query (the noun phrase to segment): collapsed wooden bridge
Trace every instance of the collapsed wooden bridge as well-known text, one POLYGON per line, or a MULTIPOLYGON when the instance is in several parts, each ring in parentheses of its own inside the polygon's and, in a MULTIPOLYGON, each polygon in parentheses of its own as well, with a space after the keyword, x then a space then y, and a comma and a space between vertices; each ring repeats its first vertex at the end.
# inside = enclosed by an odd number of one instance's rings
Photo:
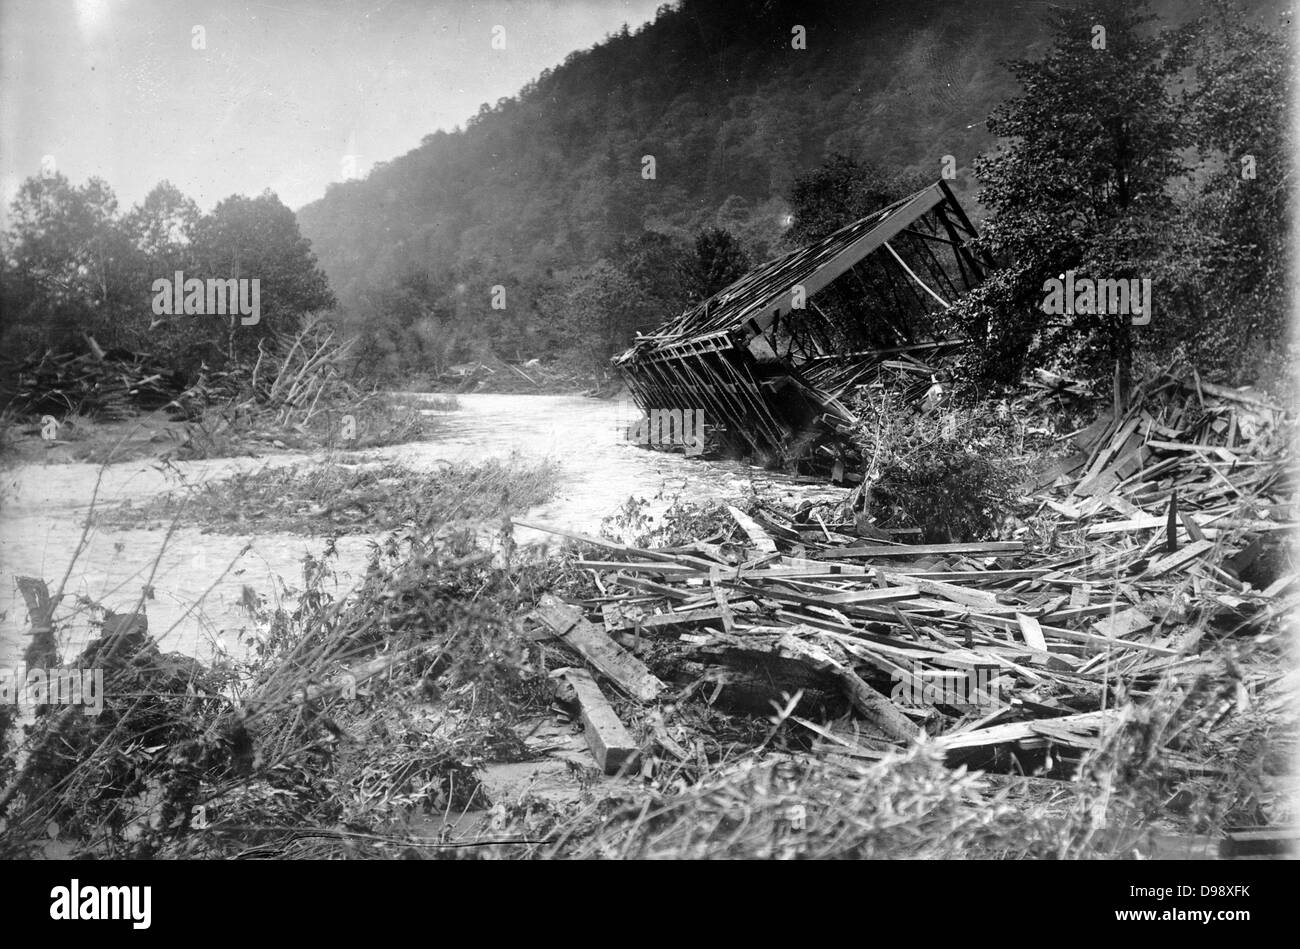
POLYGON ((940 181, 846 226, 818 242, 769 261, 635 343, 615 361, 642 410, 702 412, 725 451, 788 468, 821 472, 842 466, 848 446, 844 436, 857 421, 842 399, 852 389, 871 383, 887 364, 919 367, 929 384, 928 363, 962 346, 960 340, 940 338, 934 316, 980 282, 994 262, 968 245, 977 233, 945 182, 940 181))

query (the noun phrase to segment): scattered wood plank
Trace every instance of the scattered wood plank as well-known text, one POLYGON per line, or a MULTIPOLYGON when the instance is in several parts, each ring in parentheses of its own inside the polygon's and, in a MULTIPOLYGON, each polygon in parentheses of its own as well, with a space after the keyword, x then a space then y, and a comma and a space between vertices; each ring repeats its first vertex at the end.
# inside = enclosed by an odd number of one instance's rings
POLYGON ((587 742, 598 767, 606 774, 625 772, 635 761, 639 750, 631 736, 594 680, 585 669, 568 668, 562 674, 576 694, 587 742))
POLYGON ((584 618, 580 610, 548 594, 542 597, 533 615, 550 629, 556 638, 572 649, 608 678, 624 693, 642 702, 654 702, 665 689, 664 683, 654 676, 644 664, 610 639, 608 635, 584 618))
POLYGON ((728 505, 727 509, 749 539, 752 546, 761 554, 777 554, 777 547, 775 542, 751 517, 733 506, 728 505))
POLYGON ((1265 827, 1241 828, 1227 831, 1220 844, 1219 855, 1226 859, 1253 857, 1294 857, 1300 853, 1300 826, 1265 827))
MULTIPOLYGON (((992 746, 1039 737, 1040 733, 1036 729, 1037 722, 1028 721, 997 725, 974 731, 936 737, 931 740, 934 745, 945 752, 992 746)), ((1059 717, 1051 719, 1053 730, 1058 734, 1068 734, 1084 737, 1101 730, 1118 720, 1119 713, 1115 710, 1103 710, 1059 717)))
POLYGON ((1017 618, 1023 638, 1028 646, 1040 652, 1047 652, 1048 648, 1039 623, 1034 617, 1018 612, 1017 618))
POLYGON ((24 664, 29 668, 47 668, 58 665, 59 660, 52 622, 53 607, 47 585, 43 579, 26 576, 17 576, 15 582, 23 598, 28 613, 32 638, 24 652, 24 664))
POLYGON ((875 545, 830 549, 814 553, 813 558, 871 557, 920 556, 955 553, 996 554, 1015 554, 1024 552, 1024 543, 1017 541, 993 542, 911 545, 875 545))
POLYGON ((1160 559, 1149 565, 1143 575, 1143 579, 1156 579, 1171 571, 1187 564, 1215 548, 1214 542, 1207 540, 1202 540, 1189 545, 1181 550, 1160 559))
POLYGON ((820 671, 829 671, 837 678, 854 708, 891 738, 907 742, 918 738, 921 730, 889 700, 861 680, 852 669, 839 661, 822 647, 792 632, 782 635, 777 646, 781 654, 806 662, 820 671))

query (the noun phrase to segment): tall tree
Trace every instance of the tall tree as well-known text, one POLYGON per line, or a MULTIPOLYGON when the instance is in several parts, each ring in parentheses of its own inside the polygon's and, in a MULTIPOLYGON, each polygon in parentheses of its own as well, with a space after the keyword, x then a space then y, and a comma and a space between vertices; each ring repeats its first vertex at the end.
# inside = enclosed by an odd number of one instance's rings
MULTIPOLYGON (((1182 100, 1200 160, 1195 177, 1201 187, 1187 206, 1185 231, 1195 240, 1192 250, 1200 264, 1187 329, 1199 356, 1229 372, 1242 365, 1243 350, 1251 345, 1270 346, 1285 333, 1288 310, 1287 266, 1292 237, 1290 225, 1294 186, 1292 161, 1297 143, 1288 121, 1288 104, 1295 96, 1294 50, 1286 35, 1253 22, 1239 5, 1217 0, 1211 12, 1191 25, 1189 44, 1194 63, 1194 80, 1182 100)), ((1187 254, 1170 251, 1166 268, 1168 279, 1188 282, 1187 254)))
POLYGON ((111 188, 102 179, 92 178, 83 185, 74 187, 62 174, 29 177, 22 185, 11 207, 11 228, 6 242, 8 298, 18 305, 5 319, 5 334, 11 348, 24 352, 46 347, 64 348, 84 346, 84 334, 91 334, 104 346, 127 344, 128 315, 142 303, 130 279, 137 267, 136 252, 117 215, 117 202, 111 188))
POLYGON ((1129 315, 1075 313, 1048 320, 1042 309, 1045 281, 1072 269, 1082 276, 1114 278, 1149 277, 1160 234, 1166 232, 1174 210, 1168 185, 1184 169, 1178 152, 1187 140, 1169 85, 1184 62, 1172 33, 1154 29, 1145 0, 1100 0, 1087 6, 1060 10, 1053 45, 1044 58, 1010 64, 1023 92, 994 109, 987 128, 1005 144, 977 160, 974 167, 984 186, 979 198, 988 211, 981 241, 1005 267, 955 309, 957 326, 979 345, 971 374, 984 381, 1014 380, 1027 359, 1068 352, 1099 377, 1118 369, 1122 388, 1126 388, 1133 350, 1129 315))
POLYGON ((697 235, 694 245, 694 255, 687 263, 687 293, 691 302, 699 302, 712 296, 732 283, 750 269, 752 264, 748 256, 734 236, 727 230, 720 228, 706 228, 697 235))
POLYGON ((822 239, 837 230, 882 208, 929 183, 920 175, 904 172, 889 176, 876 165, 839 152, 828 155, 819 167, 795 179, 790 196, 793 220, 785 241, 791 247, 802 246, 822 239))
POLYGON ((195 228, 194 253, 199 278, 259 279, 261 310, 259 323, 244 326, 238 314, 225 317, 203 317, 209 328, 202 336, 207 345, 223 347, 226 358, 236 360, 250 357, 256 350, 259 341, 274 334, 291 334, 299 328, 306 314, 333 308, 335 299, 311 249, 310 242, 301 236, 294 213, 269 190, 254 198, 236 195, 221 201, 212 212, 199 220, 195 228))

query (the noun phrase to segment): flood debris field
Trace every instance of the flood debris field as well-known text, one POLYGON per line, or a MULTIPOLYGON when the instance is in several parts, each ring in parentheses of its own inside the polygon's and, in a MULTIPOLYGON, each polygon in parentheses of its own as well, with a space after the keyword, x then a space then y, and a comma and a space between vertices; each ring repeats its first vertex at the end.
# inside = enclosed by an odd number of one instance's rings
MULTIPOLYGON (((12 742, 0 769, 0 846, 7 855, 290 857, 1117 857, 1281 853, 1291 846, 1296 676, 1286 629, 1300 600, 1288 537, 1295 520, 1288 436, 1293 419, 1262 396, 1168 374, 1148 379, 1125 412, 1067 432, 1050 458, 1027 466, 1009 509, 983 521, 981 539, 937 538, 930 523, 883 490, 887 477, 810 502, 758 490, 728 503, 676 504, 660 516, 633 500, 595 536, 520 515, 537 498, 490 485, 468 506, 498 531, 407 525, 375 544, 361 588, 339 599, 326 591, 330 557, 309 561, 293 609, 249 603, 258 631, 252 656, 207 665, 157 649, 143 616, 103 612, 102 635, 66 666, 104 668, 104 713, 44 708, 26 725, 0 706, 12 742), (557 555, 513 540, 525 527, 564 541, 557 555)), ((51 648, 59 607, 31 586, 32 664, 51 648)), ((1017 413, 1070 395, 1059 380, 1023 395, 1017 413)), ((366 498, 384 478, 382 471, 352 484, 366 498)), ((287 483, 267 484, 268 505, 291 495, 287 483)))

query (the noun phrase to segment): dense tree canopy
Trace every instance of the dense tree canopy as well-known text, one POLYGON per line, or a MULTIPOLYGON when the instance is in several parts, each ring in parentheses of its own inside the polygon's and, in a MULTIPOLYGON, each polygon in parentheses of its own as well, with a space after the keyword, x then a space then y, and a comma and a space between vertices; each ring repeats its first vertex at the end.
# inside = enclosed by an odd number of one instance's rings
POLYGON ((161 182, 136 206, 121 214, 110 186, 94 177, 79 187, 58 174, 25 180, 11 209, 11 228, 5 237, 0 289, 3 296, 3 347, 12 358, 33 355, 47 349, 81 351, 92 338, 102 349, 122 348, 168 358, 182 371, 249 358, 268 334, 294 332, 306 314, 329 309, 336 302, 306 240, 300 235, 294 214, 269 191, 255 198, 231 196, 206 214, 169 182, 161 182), (156 280, 174 280, 177 271, 186 279, 258 279, 260 290, 260 320, 248 326, 239 314, 217 315, 158 314, 154 309, 156 280))
POLYGON ((1103 0, 1060 11, 1052 48, 1043 57, 1010 64, 1023 90, 994 110, 987 124, 1003 143, 975 162, 985 214, 981 242, 1003 267, 955 309, 954 328, 978 344, 967 368, 969 380, 981 384, 1014 381, 1026 364, 1052 364, 1101 378, 1116 377, 1124 390, 1136 352, 1166 358, 1179 348, 1199 352, 1211 368, 1226 369, 1236 362, 1243 344, 1263 333, 1275 341, 1282 324, 1286 200, 1284 136, 1288 75, 1286 42, 1279 36, 1253 25, 1241 10, 1221 3, 1214 15, 1174 28, 1160 26, 1143 2, 1103 0), (1148 325, 1135 325, 1132 312, 1044 312, 1049 283, 1071 272, 1081 279, 1151 280, 1154 311, 1148 325), (1256 179, 1243 177, 1242 157, 1252 155, 1256 179))
MULTIPOLYGON (((1025 53, 1043 33, 1042 19, 1001 4, 840 3, 822 0, 686 0, 663 8, 654 22, 571 55, 514 96, 482 109, 461 131, 431 133, 415 151, 373 169, 366 179, 332 185, 323 199, 300 210, 299 217, 339 297, 345 325, 389 338, 397 332, 382 304, 390 287, 409 286, 415 274, 428 279, 428 309, 481 271, 489 285, 518 281, 505 315, 514 316, 504 339, 488 341, 482 323, 448 328, 462 359, 495 343, 509 357, 518 345, 530 356, 528 323, 557 290, 555 282, 604 260, 622 268, 625 255, 647 232, 689 248, 701 232, 724 229, 736 243, 734 259, 759 262, 789 247, 793 184, 836 152, 926 181, 938 177, 943 156, 953 156, 959 193, 968 193, 970 160, 990 141, 982 119, 1015 85, 997 60, 1025 53), (795 48, 792 28, 806 30, 806 48, 795 48)), ((651 292, 645 314, 622 321, 626 328, 667 319, 704 292, 684 274, 651 292)))

